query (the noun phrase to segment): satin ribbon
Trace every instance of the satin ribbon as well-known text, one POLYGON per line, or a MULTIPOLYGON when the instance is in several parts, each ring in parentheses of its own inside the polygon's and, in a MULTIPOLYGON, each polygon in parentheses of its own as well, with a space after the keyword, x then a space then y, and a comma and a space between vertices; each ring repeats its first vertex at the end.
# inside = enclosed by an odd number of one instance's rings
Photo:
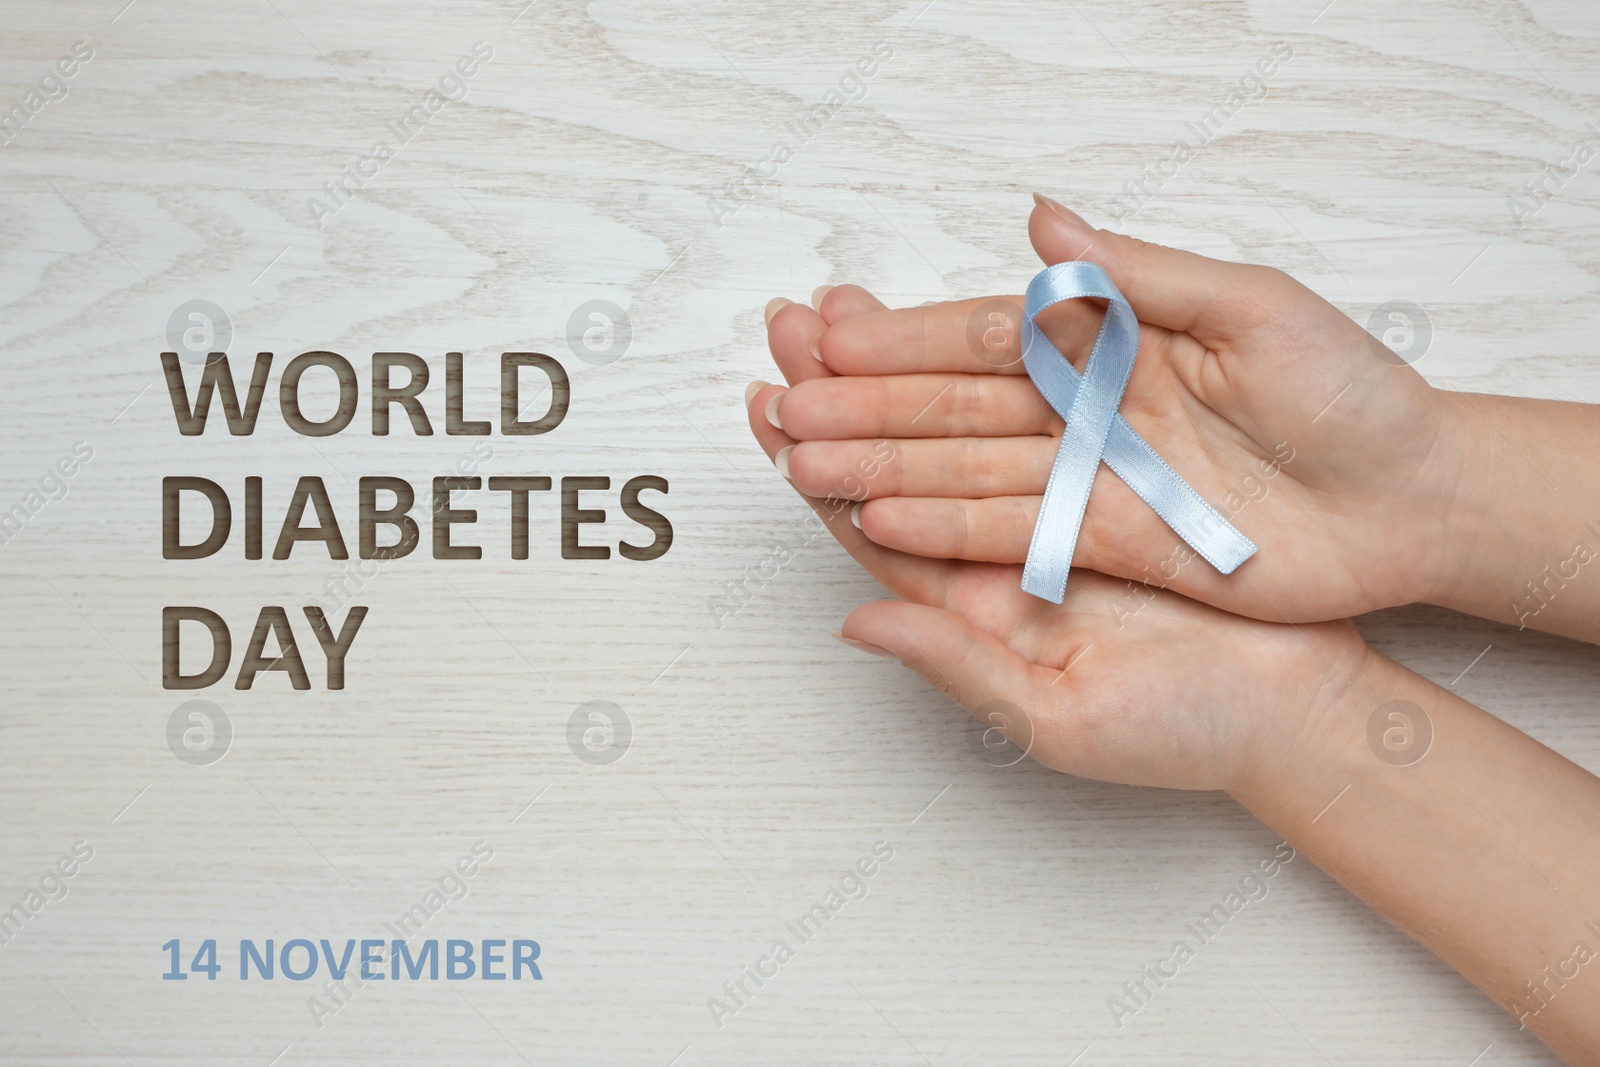
POLYGON ((1032 381, 1066 424, 1035 527, 1021 583, 1023 591, 1059 604, 1064 598, 1072 557, 1092 484, 1101 459, 1157 513, 1178 536, 1221 573, 1229 574, 1254 553, 1257 547, 1203 499, 1117 414, 1138 349, 1139 323, 1131 307, 1101 266, 1081 261, 1052 265, 1036 275, 1027 288, 1021 336, 1024 366, 1032 381), (1080 297, 1108 300, 1108 310, 1082 376, 1035 324, 1036 315, 1056 303, 1080 297))

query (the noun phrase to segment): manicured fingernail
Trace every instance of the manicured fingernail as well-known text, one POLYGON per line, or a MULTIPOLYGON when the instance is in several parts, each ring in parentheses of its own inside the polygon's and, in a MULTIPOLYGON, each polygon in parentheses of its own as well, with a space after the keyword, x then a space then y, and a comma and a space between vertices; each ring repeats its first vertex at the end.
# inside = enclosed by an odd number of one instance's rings
POLYGON ((826 296, 835 286, 831 285, 821 285, 814 290, 811 299, 811 304, 814 309, 820 312, 821 306, 823 301, 826 296))
POLYGON ((750 383, 746 388, 744 395, 744 401, 747 407, 758 393, 771 384, 763 380, 757 380, 750 383))
POLYGON ((823 357, 820 349, 820 345, 819 341, 813 341, 810 347, 810 352, 813 357, 820 362, 823 362, 823 357))
POLYGON ((1062 220, 1080 228, 1089 228, 1086 220, 1057 201, 1049 197, 1035 192, 1033 198, 1037 204, 1045 207, 1062 220))
POLYGON ((766 304, 764 312, 765 323, 770 326, 771 321, 776 314, 784 308, 794 302, 784 297, 775 297, 766 304))
POLYGON ((791 480, 789 469, 789 458, 795 446, 791 445, 779 450, 776 454, 774 460, 777 471, 786 479, 791 480))
POLYGON ((895 658, 893 653, 876 645, 846 637, 841 633, 836 632, 832 636, 841 643, 862 652, 875 656, 887 658, 895 658))
POLYGON ((858 502, 852 508, 850 512, 850 520, 853 526, 859 530, 863 529, 861 521, 862 502, 858 502))
POLYGON ((786 391, 774 395, 767 403, 764 410, 765 418, 773 427, 783 429, 778 413, 778 403, 786 393, 786 391))

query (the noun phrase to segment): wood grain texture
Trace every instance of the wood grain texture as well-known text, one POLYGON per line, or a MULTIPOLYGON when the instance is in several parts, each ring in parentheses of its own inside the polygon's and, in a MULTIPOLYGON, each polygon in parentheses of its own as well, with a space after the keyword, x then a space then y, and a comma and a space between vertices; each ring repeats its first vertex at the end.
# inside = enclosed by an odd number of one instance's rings
MULTIPOLYGON (((9 108, 81 39, 95 56, 0 152, 0 341, 5 379, 0 503, 8 507, 80 439, 95 457, 0 553, 5 710, 0 713, 0 904, 8 905, 80 838, 96 855, 0 954, 0 1061, 31 1064, 644 1063, 1282 1063, 1551 1064, 1552 1057, 1471 987, 1300 859, 1141 1014, 1117 1030, 1105 1002, 1276 843, 1227 798, 1117 787, 978 760, 969 718, 901 669, 855 656, 827 636, 874 587, 828 539, 806 539, 803 509, 748 438, 739 393, 771 373, 759 310, 768 297, 850 279, 899 304, 1019 289, 1036 267, 1023 227, 1035 188, 1106 220, 1120 196, 1281 40, 1294 59, 1124 226, 1146 238, 1289 269, 1360 321, 1389 299, 1425 307, 1434 337, 1420 368, 1439 385, 1600 401, 1600 185, 1586 168, 1519 228, 1507 202, 1600 122, 1600 11, 1585 0, 1245 0, 744 4, 700 0, 390 3, 6 2, 0 101, 9 108), (509 559, 505 509, 486 505, 471 540, 491 546, 480 562, 392 561, 353 598, 372 607, 341 693, 214 689, 236 732, 223 761, 190 768, 167 749, 167 720, 183 696, 160 689, 160 607, 199 602, 245 627, 261 603, 308 604, 342 568, 310 553, 282 562, 161 560, 161 476, 265 477, 270 517, 299 475, 324 476, 351 516, 355 478, 390 473, 422 483, 471 455, 465 439, 290 434, 271 400, 253 437, 178 436, 156 362, 173 308, 198 297, 227 309, 238 354, 333 349, 364 365, 374 351, 463 352, 482 369, 502 350, 551 351, 572 373, 572 415, 548 438, 494 438, 480 474, 664 474, 677 542, 655 563, 562 561, 552 506, 535 507, 532 560, 509 559), (542 983, 370 985, 319 1028, 306 1005, 321 983, 161 982, 163 941, 279 937, 376 937, 479 839, 495 856, 429 927, 430 937, 535 936, 544 947, 542 983), (896 849, 864 900, 853 902, 719 1030, 705 1005, 879 839, 896 849), (306 203, 370 148, 478 40, 494 57, 320 229, 306 203), (865 88, 720 227, 707 206, 880 41, 894 50, 865 88), (626 307, 634 340, 618 363, 589 366, 565 350, 568 315, 591 298, 626 307), (620 763, 589 767, 567 749, 568 716, 595 698, 626 709, 635 739, 620 763), (714 599, 790 545, 798 548, 738 614, 718 624, 714 599)), ((1577 644, 1418 607, 1362 620, 1375 645, 1584 764, 1600 770, 1600 656, 1577 644)), ((493 410, 487 372, 468 388, 469 408, 493 410)))

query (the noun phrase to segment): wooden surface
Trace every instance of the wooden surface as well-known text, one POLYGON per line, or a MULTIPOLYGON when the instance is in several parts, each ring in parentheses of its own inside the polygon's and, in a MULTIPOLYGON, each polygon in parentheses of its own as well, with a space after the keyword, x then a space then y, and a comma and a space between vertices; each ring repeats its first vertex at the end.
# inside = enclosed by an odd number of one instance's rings
MULTIPOLYGON (((1106 1003, 1277 843, 1228 798, 1116 787, 980 760, 969 717, 900 668, 856 655, 827 636, 874 587, 830 540, 808 538, 802 507, 748 438, 739 395, 752 377, 771 377, 759 309, 769 297, 851 279, 898 303, 1019 290, 1036 267, 1022 227, 1036 188, 1097 218, 1281 40, 1294 56, 1124 228, 1145 237, 1289 269, 1361 321, 1386 300, 1417 302, 1434 327, 1421 370, 1442 385, 1600 401, 1600 187, 1590 163, 1519 228, 1507 204, 1600 121, 1600 12, 1585 0, 1300 0, 857 3, 390 3, 7 0, 0 54, 7 108, 82 39, 95 54, 0 152, 5 506, 81 440, 95 455, 0 553, 4 711, 0 713, 0 904, 10 906, 80 839, 95 855, 0 953, 0 1061, 19 1064, 620 1063, 1283 1063, 1546 1064, 1553 1058, 1486 999, 1300 859, 1120 1031, 1106 1003), (469 439, 364 432, 310 440, 287 431, 272 397, 252 437, 178 435, 158 367, 170 312, 203 297, 231 316, 234 358, 331 348, 364 369, 375 350, 419 352, 442 382, 444 351, 468 353, 470 410, 492 411, 495 353, 546 350, 572 374, 571 414, 548 437, 492 439, 478 474, 610 475, 608 541, 625 534, 614 487, 640 473, 667 477, 675 545, 656 562, 561 560, 552 503, 536 505, 531 560, 509 559, 505 507, 486 503, 468 541, 491 546, 481 561, 393 560, 352 599, 371 607, 341 692, 292 692, 281 675, 189 695, 160 688, 162 606, 201 603, 245 629, 262 604, 311 604, 340 566, 315 553, 247 562, 235 541, 209 561, 160 558, 161 477, 266 478, 269 517, 300 475, 323 476, 347 520, 359 475, 392 474, 423 483, 471 456, 469 439), (428 937, 535 937, 543 947, 540 983, 372 983, 318 1027, 307 1004, 316 982, 162 981, 166 940, 216 937, 231 968, 239 938, 376 938, 480 839, 494 855, 430 924, 428 937), (720 1030, 705 1005, 880 840, 894 859, 720 1030), (494 57, 319 230, 306 201, 363 155, 478 40, 494 57), (708 205, 880 41, 894 54, 748 204, 717 226, 708 205), (219 763, 189 767, 167 747, 167 721, 190 695, 222 705, 235 733, 219 763), (633 343, 609 366, 575 360, 563 339, 572 309, 595 298, 627 308, 633 343), (582 763, 567 746, 568 717, 589 700, 612 700, 632 719, 632 749, 610 766, 582 763), (755 593, 719 626, 716 599, 740 581, 755 593)), ((1600 656, 1577 644, 1418 607, 1363 620, 1376 645, 1579 761, 1600 770, 1600 656)))

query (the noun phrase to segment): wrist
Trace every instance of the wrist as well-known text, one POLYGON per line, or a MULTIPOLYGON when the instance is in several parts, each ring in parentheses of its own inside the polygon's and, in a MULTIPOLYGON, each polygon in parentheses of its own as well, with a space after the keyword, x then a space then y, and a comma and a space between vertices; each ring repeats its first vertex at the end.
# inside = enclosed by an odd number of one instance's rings
POLYGON ((1456 491, 1449 505, 1416 535, 1438 543, 1438 566, 1421 600, 1495 621, 1596 640, 1592 617, 1597 601, 1593 580, 1577 581, 1600 552, 1600 506, 1594 505, 1592 457, 1600 446, 1600 426, 1589 407, 1566 403, 1470 393, 1441 393, 1450 414, 1447 422, 1459 463, 1456 491))
POLYGON ((1377 713, 1381 706, 1395 699, 1412 673, 1368 647, 1349 623, 1329 624, 1349 628, 1351 640, 1337 658, 1327 657, 1328 649, 1314 649, 1323 655, 1321 672, 1302 672, 1299 680, 1287 678, 1282 693, 1293 714, 1272 714, 1254 739, 1247 764, 1226 791, 1266 821, 1297 813, 1311 819, 1348 783, 1372 769, 1376 759, 1388 761, 1409 758, 1407 747, 1425 741, 1414 731, 1409 737, 1384 732, 1403 725, 1377 713), (1382 725, 1375 742, 1370 739, 1368 727, 1376 715, 1382 725))
POLYGON ((1465 605, 1472 597, 1471 592, 1489 583, 1484 567, 1506 556, 1507 516, 1521 512, 1518 502, 1519 484, 1503 478, 1505 443, 1469 394, 1436 390, 1442 412, 1439 442, 1436 448, 1434 506, 1418 508, 1412 535, 1419 543, 1432 545, 1427 568, 1418 578, 1414 601, 1470 611, 1465 605))
POLYGON ((1349 480, 1351 505, 1340 514, 1348 525, 1337 548, 1357 590, 1341 612, 1350 615, 1414 603, 1444 604, 1453 595, 1465 569, 1475 561, 1485 514, 1490 514, 1500 487, 1491 484, 1495 464, 1482 420, 1464 395, 1433 388, 1407 367, 1403 383, 1384 377, 1366 384, 1373 395, 1401 394, 1386 404, 1369 433, 1385 433, 1386 443, 1341 470, 1349 480))

